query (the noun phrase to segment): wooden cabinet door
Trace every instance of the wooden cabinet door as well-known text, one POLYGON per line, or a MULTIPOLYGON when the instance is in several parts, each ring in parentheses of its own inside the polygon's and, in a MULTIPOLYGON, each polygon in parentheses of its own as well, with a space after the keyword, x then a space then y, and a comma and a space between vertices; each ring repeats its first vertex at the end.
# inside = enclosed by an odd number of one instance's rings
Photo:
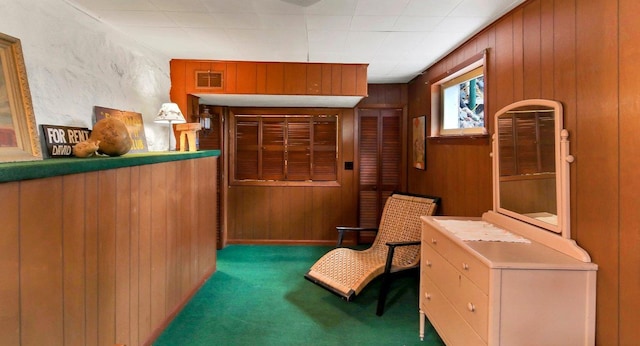
MULTIPOLYGON (((216 190, 218 202, 216 206, 217 220, 216 228, 217 242, 217 248, 221 249, 226 246, 227 232, 226 210, 227 206, 226 200, 228 184, 224 183, 227 169, 226 160, 224 159, 225 139, 223 136, 225 132, 224 127, 224 115, 226 112, 226 108, 221 106, 203 105, 199 104, 200 98, 188 94, 188 114, 200 114, 204 112, 204 107, 208 108, 211 115, 210 129, 198 131, 199 150, 220 150, 222 155, 218 163, 217 172, 203 172, 202 177, 207 176, 207 174, 216 174, 216 190)), ((195 117, 189 121, 198 121, 195 117)))
POLYGON ((403 143, 401 127, 402 109, 390 109, 385 108, 381 109, 358 109, 359 125, 359 211, 359 226, 364 227, 377 227, 386 198, 395 190, 399 190, 401 186, 401 143, 403 143))

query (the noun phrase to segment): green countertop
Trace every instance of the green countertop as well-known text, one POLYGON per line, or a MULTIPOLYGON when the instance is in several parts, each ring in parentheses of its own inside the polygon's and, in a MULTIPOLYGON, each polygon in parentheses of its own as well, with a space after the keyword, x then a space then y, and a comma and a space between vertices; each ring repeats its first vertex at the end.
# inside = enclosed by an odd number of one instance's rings
POLYGON ((152 152, 131 154, 127 154, 119 157, 97 156, 86 158, 51 158, 35 161, 31 161, 0 163, 0 183, 57 176, 126 167, 192 159, 214 156, 220 156, 220 150, 204 150, 195 152, 152 152))

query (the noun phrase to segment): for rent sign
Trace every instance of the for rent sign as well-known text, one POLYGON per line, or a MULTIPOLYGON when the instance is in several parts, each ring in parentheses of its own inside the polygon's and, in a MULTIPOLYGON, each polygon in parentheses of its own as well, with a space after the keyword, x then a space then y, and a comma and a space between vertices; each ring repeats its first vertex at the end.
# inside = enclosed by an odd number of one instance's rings
POLYGON ((43 132, 45 143, 50 157, 54 158, 59 157, 66 157, 73 156, 72 148, 75 144, 89 139, 90 131, 88 128, 73 127, 50 125, 41 125, 43 132))

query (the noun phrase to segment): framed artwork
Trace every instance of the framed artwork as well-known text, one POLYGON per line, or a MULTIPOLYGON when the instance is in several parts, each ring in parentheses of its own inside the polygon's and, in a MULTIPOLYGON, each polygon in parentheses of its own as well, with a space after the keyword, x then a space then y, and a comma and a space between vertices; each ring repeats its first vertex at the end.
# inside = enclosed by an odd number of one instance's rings
POLYGON ((426 135, 426 130, 425 126, 426 116, 421 116, 413 119, 412 125, 413 161, 413 167, 424 170, 426 168, 426 143, 425 139, 426 135))
POLYGON ((35 119, 20 40, 16 38, 0 33, 0 162, 26 161, 42 159, 38 135, 38 130, 35 119))

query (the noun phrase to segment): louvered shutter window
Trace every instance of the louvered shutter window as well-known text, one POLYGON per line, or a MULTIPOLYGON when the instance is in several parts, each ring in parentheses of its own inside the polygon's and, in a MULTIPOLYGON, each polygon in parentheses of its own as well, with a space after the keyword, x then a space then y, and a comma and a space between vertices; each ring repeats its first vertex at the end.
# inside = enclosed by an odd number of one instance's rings
POLYGON ((329 181, 337 179, 337 137, 336 128, 337 126, 335 117, 330 118, 327 117, 323 118, 316 118, 313 124, 313 165, 312 180, 329 181))
POLYGON ((311 154, 310 150, 311 144, 311 119, 290 119, 287 128, 288 132, 287 155, 287 180, 295 180, 302 181, 311 179, 311 154))
POLYGON ((270 119, 266 119, 262 119, 262 143, 261 150, 263 159, 262 162, 262 180, 283 180, 285 176, 285 134, 286 128, 284 119, 280 118, 270 119))
POLYGON ((259 128, 259 121, 256 119, 244 119, 236 121, 236 171, 235 169, 236 179, 243 180, 251 179, 256 180, 260 178, 259 169, 259 138, 258 134, 259 128))
POLYGON ((235 179, 240 181, 245 180, 270 181, 337 181, 337 116, 314 116, 304 115, 292 116, 236 116, 235 167, 235 179))

